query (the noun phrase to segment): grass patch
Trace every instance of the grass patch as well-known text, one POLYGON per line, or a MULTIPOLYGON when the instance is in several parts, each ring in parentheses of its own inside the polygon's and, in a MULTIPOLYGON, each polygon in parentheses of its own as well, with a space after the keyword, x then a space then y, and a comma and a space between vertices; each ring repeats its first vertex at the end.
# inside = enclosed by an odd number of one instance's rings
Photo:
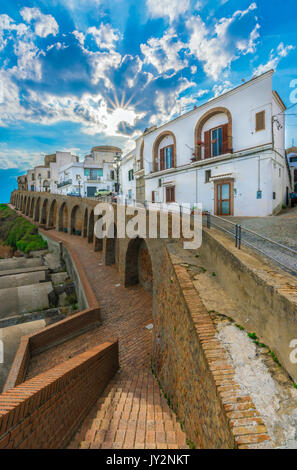
POLYGON ((39 234, 37 228, 27 220, 17 214, 5 204, 0 204, 0 238, 5 241, 6 244, 24 253, 28 253, 31 251, 35 251, 42 250, 47 248, 47 244, 39 234))

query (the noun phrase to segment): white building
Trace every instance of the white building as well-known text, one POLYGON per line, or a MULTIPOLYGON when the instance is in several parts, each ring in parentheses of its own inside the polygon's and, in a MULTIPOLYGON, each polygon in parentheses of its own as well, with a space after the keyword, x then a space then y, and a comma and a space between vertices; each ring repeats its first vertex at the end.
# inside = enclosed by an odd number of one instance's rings
POLYGON ((291 180, 293 185, 295 185, 297 182, 297 147, 293 146, 294 147, 288 148, 286 154, 287 152, 288 163, 290 168, 291 176, 291 180))
POLYGON ((63 152, 57 151, 55 155, 55 158, 49 164, 51 177, 50 184, 50 192, 53 193, 59 193, 57 185, 58 185, 59 179, 59 169, 68 165, 72 163, 75 163, 79 161, 79 159, 77 156, 73 155, 69 152, 63 152))
POLYGON ((86 156, 83 162, 71 162, 59 168, 58 173, 58 178, 57 191, 61 194, 79 194, 83 197, 93 197, 98 190, 105 190, 115 192, 116 176, 113 165, 116 154, 121 154, 121 149, 110 146, 99 146, 92 149, 91 154, 86 156))
POLYGON ((286 202, 286 196, 291 189, 285 153, 285 123, 284 116, 285 106, 278 94, 272 90, 272 81, 273 71, 271 70, 219 96, 162 126, 149 129, 136 141, 136 160, 138 166, 135 173, 137 200, 141 202, 143 198, 152 202, 185 202, 193 204, 201 202, 204 209, 216 215, 257 216, 264 216, 277 213, 286 202))
POLYGON ((136 200, 136 183, 134 175, 135 170, 136 166, 136 151, 134 150, 127 154, 122 158, 121 165, 121 193, 123 197, 129 200, 136 200))

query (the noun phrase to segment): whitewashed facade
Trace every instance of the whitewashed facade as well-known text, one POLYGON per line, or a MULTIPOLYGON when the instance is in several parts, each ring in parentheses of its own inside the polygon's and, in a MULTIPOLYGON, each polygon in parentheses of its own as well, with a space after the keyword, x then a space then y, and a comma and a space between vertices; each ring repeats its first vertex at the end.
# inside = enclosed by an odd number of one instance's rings
POLYGON ((291 190, 285 152, 285 125, 284 116, 285 106, 277 93, 272 90, 272 81, 273 71, 271 70, 204 104, 160 127, 147 130, 136 142, 136 160, 138 166, 134 177, 143 182, 145 200, 152 202, 185 202, 193 204, 202 203, 203 209, 217 215, 254 216, 264 216, 277 213, 286 202, 286 194, 291 190))
POLYGON ((122 158, 121 165, 121 195, 126 199, 131 201, 136 200, 136 183, 134 174, 136 165, 136 154, 135 149, 127 154, 122 158))

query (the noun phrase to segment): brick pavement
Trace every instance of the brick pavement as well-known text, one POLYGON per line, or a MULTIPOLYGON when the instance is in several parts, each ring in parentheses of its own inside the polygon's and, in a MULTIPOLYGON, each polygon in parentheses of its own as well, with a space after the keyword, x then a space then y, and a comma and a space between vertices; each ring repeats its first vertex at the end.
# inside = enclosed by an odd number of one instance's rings
POLYGON ((121 287, 116 266, 104 266, 101 261, 101 254, 93 251, 91 245, 84 239, 62 233, 51 232, 51 236, 67 240, 75 251, 99 302, 103 318, 102 325, 60 345, 32 358, 28 367, 27 379, 32 377, 104 341, 115 338, 119 339, 120 366, 121 368, 82 424, 70 446, 72 448, 148 448, 152 449, 187 448, 185 435, 162 394, 150 368, 150 354, 151 332, 144 327, 152 322, 152 297, 139 286, 128 288, 121 287))

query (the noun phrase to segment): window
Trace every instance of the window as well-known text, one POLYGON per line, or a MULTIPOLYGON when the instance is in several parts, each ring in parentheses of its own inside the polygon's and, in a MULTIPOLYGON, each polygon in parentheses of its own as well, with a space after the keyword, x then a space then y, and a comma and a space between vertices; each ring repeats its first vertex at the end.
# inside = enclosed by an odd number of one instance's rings
POLYGON ((279 168, 279 177, 281 177, 281 168, 279 168))
POLYGON ((155 191, 152 191, 152 203, 155 203, 155 191))
POLYGON ((265 111, 261 111, 261 112, 256 113, 255 117, 256 123, 256 132, 259 131, 264 130, 265 128, 265 111))
POLYGON ((130 188, 128 191, 128 198, 131 199, 132 199, 132 191, 130 188))
POLYGON ((84 171, 84 175, 88 178, 86 179, 93 180, 98 180, 98 178, 103 176, 103 169, 91 169, 85 168, 84 171))
POLYGON ((133 169, 132 169, 128 171, 128 177, 129 181, 135 180, 134 179, 134 174, 133 169))
POLYGON ((32 181, 36 180, 35 179, 35 175, 33 173, 32 175, 32 181))
POLYGON ((110 173, 110 179, 113 180, 114 180, 114 170, 111 170, 110 173))
POLYGON ((166 202, 175 202, 175 186, 170 186, 172 187, 166 187, 166 202))
POLYGON ((173 151, 174 147, 175 146, 171 145, 160 149, 160 171, 167 169, 173 168, 174 167, 173 160, 173 156, 174 158, 173 151))
POLYGON ((162 185, 162 180, 160 177, 158 180, 158 187, 161 187, 162 185))
POLYGON ((291 163, 296 162, 297 162, 297 157, 290 157, 290 161, 291 163))
POLYGON ((212 157, 218 156, 222 154, 222 128, 220 127, 211 131, 211 153, 212 157))
POLYGON ((205 183, 208 183, 210 181, 211 175, 211 170, 206 170, 205 173, 205 183))
POLYGON ((50 177, 50 171, 48 171, 47 174, 48 179, 50 179, 51 175, 50 177))

